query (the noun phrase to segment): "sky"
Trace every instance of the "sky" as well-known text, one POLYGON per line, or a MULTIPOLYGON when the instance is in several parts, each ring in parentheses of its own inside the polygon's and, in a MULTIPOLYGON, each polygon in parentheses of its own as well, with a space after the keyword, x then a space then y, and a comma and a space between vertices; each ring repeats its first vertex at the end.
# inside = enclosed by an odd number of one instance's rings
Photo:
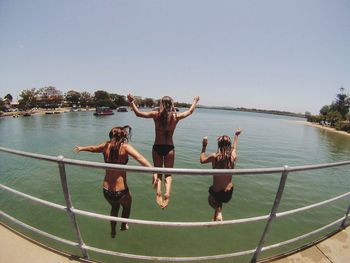
POLYGON ((323 106, 331 104, 341 87, 350 93, 350 0, 246 0, 242 1, 226 0, 107 0, 0 0, 0 98, 9 93, 17 100, 22 90, 52 86, 65 93, 70 90, 94 92, 100 90, 123 95, 131 94, 157 99, 165 95, 171 96, 175 101, 191 103, 194 96, 200 96, 200 104, 210 106, 224 106, 279 110, 303 113, 308 111, 316 115, 323 106))

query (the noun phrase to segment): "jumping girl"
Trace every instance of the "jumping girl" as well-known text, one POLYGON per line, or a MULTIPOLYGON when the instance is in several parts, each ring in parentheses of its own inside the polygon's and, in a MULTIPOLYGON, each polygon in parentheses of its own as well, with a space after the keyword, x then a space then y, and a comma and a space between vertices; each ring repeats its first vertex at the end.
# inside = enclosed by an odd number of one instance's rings
MULTIPOLYGON (((127 97, 136 116, 144 118, 153 118, 155 125, 155 139, 152 151, 153 162, 155 167, 160 167, 173 168, 175 157, 175 149, 173 139, 173 135, 178 122, 192 114, 199 100, 198 96, 194 97, 191 107, 186 111, 179 113, 176 112, 172 98, 168 96, 163 97, 160 101, 159 108, 160 109, 146 112, 140 111, 135 104, 133 95, 129 94, 127 97)), ((153 178, 153 185, 156 190, 156 201, 159 206, 164 209, 168 204, 170 195, 172 179, 171 174, 165 174, 164 182, 165 190, 164 197, 162 197, 162 174, 159 174, 153 178)))
MULTIPOLYGON (((231 138, 226 135, 221 136, 217 139, 218 147, 218 151, 206 157, 206 147, 208 143, 207 137, 204 137, 202 143, 202 150, 200 156, 200 162, 202 164, 211 162, 214 169, 234 169, 237 156, 237 149, 238 137, 241 133, 241 129, 237 129, 233 141, 233 146, 231 143, 231 138)), ((229 202, 232 197, 233 190, 232 175, 213 175, 213 185, 208 189, 209 194, 208 201, 209 205, 214 209, 213 221, 223 221, 222 212, 222 204, 229 202)))
MULTIPOLYGON (((139 162, 142 166, 152 167, 152 165, 130 144, 128 142, 130 138, 131 126, 125 126, 123 127, 113 127, 109 133, 110 140, 95 146, 75 146, 74 151, 78 153, 81 151, 86 151, 96 153, 103 153, 105 163, 123 164, 127 164, 129 155, 139 162)), ((106 172, 103 183, 103 193, 105 198, 111 206, 110 216, 118 216, 120 206, 122 206, 122 218, 129 218, 131 209, 132 199, 127 183, 126 172, 127 171, 119 170, 106 169, 106 172)), ((111 227, 111 237, 114 238, 116 234, 116 221, 110 221, 111 227)), ((120 230, 128 230, 128 223, 122 223, 120 230)))

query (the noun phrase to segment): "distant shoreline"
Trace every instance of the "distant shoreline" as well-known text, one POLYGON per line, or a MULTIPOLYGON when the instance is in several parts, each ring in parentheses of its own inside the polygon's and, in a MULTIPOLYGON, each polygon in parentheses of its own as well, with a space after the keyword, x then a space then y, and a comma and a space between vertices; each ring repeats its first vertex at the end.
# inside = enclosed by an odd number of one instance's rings
MULTIPOLYGON (((4 113, 0 115, 0 117, 14 117, 21 116, 26 113, 28 113, 32 115, 37 115, 49 113, 61 113, 70 112, 70 108, 57 108, 53 110, 41 109, 24 111, 10 112, 2 112, 4 113)), ((89 108, 85 109, 86 108, 79 110, 81 111, 95 111, 95 108, 89 108)))
POLYGON ((337 130, 334 128, 329 127, 319 124, 309 122, 305 121, 295 121, 295 122, 309 126, 310 126, 326 130, 332 132, 345 135, 350 137, 350 133, 349 133, 345 131, 341 131, 337 130))
POLYGON ((285 116, 301 118, 305 118, 305 115, 300 113, 296 113, 292 112, 275 110, 268 110, 251 108, 238 107, 240 108, 229 107, 211 106, 197 105, 197 108, 210 109, 225 110, 243 112, 248 112, 266 114, 270 114, 274 115, 285 116))

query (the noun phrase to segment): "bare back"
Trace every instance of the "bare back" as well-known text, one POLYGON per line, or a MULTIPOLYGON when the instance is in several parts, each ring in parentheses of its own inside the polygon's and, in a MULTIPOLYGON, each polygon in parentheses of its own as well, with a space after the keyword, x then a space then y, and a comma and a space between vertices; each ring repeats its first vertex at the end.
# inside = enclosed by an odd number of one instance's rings
MULTIPOLYGON (((106 169, 106 172, 103 184, 103 187, 111 191, 121 191, 127 188, 126 171, 118 170, 114 170, 106 169)), ((126 151, 127 144, 126 143, 122 143, 119 149, 118 159, 116 160, 112 160, 112 163, 117 164, 126 164, 128 160, 128 154, 126 151)), ((103 150, 103 155, 105 156, 109 154, 108 151, 108 142, 107 142, 103 150)))
MULTIPOLYGON (((213 190, 217 192, 222 190, 229 191, 232 187, 233 186, 232 179, 232 175, 213 175, 213 190)), ((228 167, 228 166, 216 161, 218 153, 215 153, 213 157, 212 164, 213 169, 234 169, 235 162, 236 158, 236 152, 234 149, 231 154, 231 159, 232 167, 228 167)))
POLYGON ((154 117, 153 119, 155 124, 155 140, 154 144, 161 144, 174 145, 173 139, 173 135, 177 124, 178 122, 175 118, 171 118, 165 128, 158 117, 154 117))

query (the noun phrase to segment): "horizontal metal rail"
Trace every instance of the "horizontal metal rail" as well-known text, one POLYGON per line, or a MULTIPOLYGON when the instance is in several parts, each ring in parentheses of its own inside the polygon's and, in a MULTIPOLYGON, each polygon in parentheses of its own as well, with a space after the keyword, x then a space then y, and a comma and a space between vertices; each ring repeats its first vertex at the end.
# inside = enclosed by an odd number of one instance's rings
POLYGON ((76 247, 78 247, 79 244, 75 242, 61 238, 38 229, 28 225, 12 217, 4 212, 0 210, 0 215, 21 226, 22 227, 23 227, 34 232, 43 236, 59 242, 76 247))
POLYGON ((329 228, 334 226, 338 224, 344 220, 344 218, 341 218, 327 225, 310 232, 306 234, 302 235, 299 236, 292 239, 277 243, 263 248, 262 251, 265 251, 271 249, 276 248, 292 243, 306 238, 316 234, 329 228))
MULTIPOLYGON (((131 259, 135 259, 157 261, 169 261, 178 262, 199 261, 220 259, 236 257, 240 256, 249 255, 255 252, 255 249, 224 254, 216 255, 212 255, 192 257, 169 257, 151 256, 131 254, 114 251, 112 251, 84 245, 83 248, 87 250, 108 255, 117 256, 131 259)), ((75 247, 79 247, 79 244, 65 239, 60 238, 30 226, 12 217, 1 211, 0 210, 0 215, 5 217, 15 223, 36 233, 59 242, 70 245, 75 247)), ((337 224, 343 220, 343 218, 341 218, 325 226, 303 235, 294 238, 289 240, 267 246, 262 248, 261 251, 266 251, 271 249, 280 247, 297 241, 313 235, 325 230, 337 224)))
MULTIPOLYGON (((72 207, 71 210, 75 214, 108 221, 112 221, 123 222, 132 224, 147 225, 163 227, 203 227, 228 225, 255 222, 268 219, 269 215, 265 215, 247 218, 219 221, 197 222, 176 222, 160 221, 146 220, 117 217, 105 215, 77 209, 72 207)), ((50 207, 55 208, 59 210, 67 211, 67 208, 65 206, 56 204, 45 200, 28 195, 13 189, 2 184, 0 184, 0 188, 29 199, 37 203, 40 203, 50 207)), ((332 202, 350 195, 350 191, 346 193, 327 200, 307 206, 283 212, 277 213, 275 217, 280 217, 291 214, 304 211, 332 202)))
POLYGON ((321 202, 283 212, 277 212, 283 193, 288 173, 350 165, 350 161, 337 162, 333 163, 288 167, 288 166, 272 168, 238 169, 194 169, 172 168, 143 167, 135 166, 103 163, 69 159, 59 156, 56 157, 26 152, 0 147, 0 152, 4 152, 30 158, 57 163, 59 166, 62 187, 66 203, 66 206, 61 205, 37 198, 13 189, 7 186, 0 184, 0 188, 36 202, 56 209, 65 211, 70 217, 78 242, 74 242, 57 237, 32 227, 0 211, 0 215, 26 228, 44 236, 66 244, 80 248, 82 253, 85 258, 89 257, 86 251, 92 251, 105 254, 135 259, 166 261, 191 261, 220 259, 251 254, 253 254, 252 262, 256 262, 261 251, 265 251, 269 249, 279 247, 300 240, 315 234, 339 223, 342 222, 340 228, 344 227, 349 216, 350 206, 346 208, 345 216, 330 224, 295 238, 281 242, 268 246, 264 246, 265 240, 274 219, 280 217, 304 211, 321 206, 345 197, 349 196, 350 192, 345 193, 321 202), (282 173, 280 182, 273 206, 269 215, 215 222, 167 222, 114 217, 81 210, 74 208, 72 203, 66 178, 65 164, 102 169, 111 169, 147 173, 165 173, 187 175, 200 175, 204 176, 221 175, 246 175, 248 176, 260 174, 282 173), (76 214, 103 220, 117 221, 134 224, 139 224, 165 227, 202 227, 227 225, 245 223, 266 220, 267 224, 257 247, 251 250, 218 255, 214 255, 195 257, 162 257, 130 254, 119 252, 110 251, 85 245, 81 237, 79 227, 75 219, 76 214))
POLYGON ((67 209, 65 206, 54 203, 38 198, 32 196, 13 189, 2 184, 0 184, 0 188, 1 188, 8 191, 23 197, 33 201, 37 203, 39 203, 49 207, 56 208, 56 209, 66 211, 67 209))
MULTIPOLYGON (((56 157, 32 153, 21 151, 0 147, 0 151, 31 158, 53 162, 61 162, 67 164, 93 168, 123 170, 127 171, 151 173, 164 173, 188 175, 200 175, 207 176, 215 174, 216 175, 226 174, 239 175, 270 174, 271 173, 281 173, 284 171, 284 167, 266 168, 242 169, 196 169, 174 168, 169 168, 147 167, 127 165, 104 163, 71 159, 65 158, 60 155, 56 157)), ((289 172, 293 172, 311 170, 325 168, 329 168, 339 166, 348 165, 350 164, 350 160, 348 161, 336 162, 332 163, 289 167, 288 166, 289 172)))
POLYGON ((343 198, 347 196, 350 196, 350 192, 346 192, 348 193, 345 193, 336 197, 317 203, 307 206, 291 210, 283 212, 277 213, 276 215, 277 219, 278 217, 282 217, 287 215, 292 214, 303 211, 308 210, 312 208, 318 207, 325 204, 333 202, 339 199, 343 198))

